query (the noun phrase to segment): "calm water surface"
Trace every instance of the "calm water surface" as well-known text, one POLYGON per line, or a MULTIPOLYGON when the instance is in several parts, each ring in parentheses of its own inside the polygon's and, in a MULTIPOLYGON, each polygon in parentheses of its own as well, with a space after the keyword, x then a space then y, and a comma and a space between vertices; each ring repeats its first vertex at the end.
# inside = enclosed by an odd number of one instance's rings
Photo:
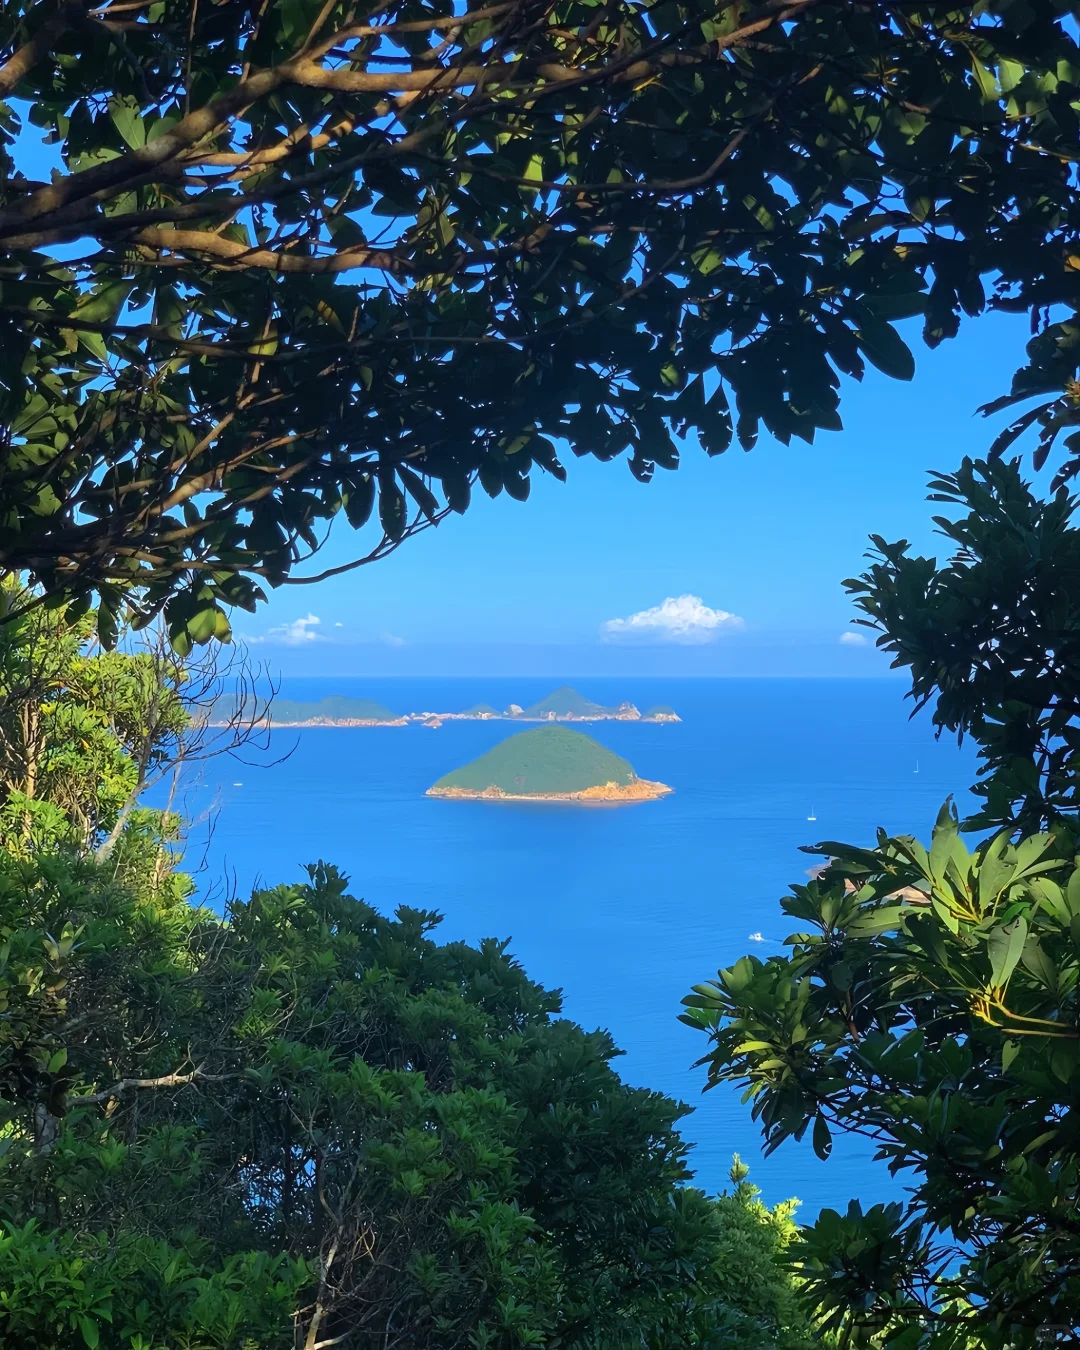
MULTIPOLYGON (((331 729, 274 732, 274 752, 295 748, 284 762, 263 766, 214 761, 187 801, 189 812, 209 814, 214 827, 193 830, 188 863, 206 855, 198 881, 207 895, 300 879, 299 865, 323 858, 349 874, 354 892, 388 913, 401 903, 441 912, 443 938, 507 937, 531 977, 564 991, 566 1014, 588 1026, 607 1026, 626 1053, 619 1066, 624 1077, 694 1104, 684 1132, 693 1141, 698 1183, 712 1190, 723 1187, 733 1151, 742 1153, 769 1202, 795 1195, 805 1218, 857 1195, 864 1203, 896 1194, 895 1185, 861 1145, 840 1143, 829 1163, 819 1163, 808 1146, 787 1145, 765 1160, 747 1109, 727 1088, 702 1094, 703 1072, 690 1066, 706 1047, 704 1039, 676 1021, 682 995, 746 952, 775 953, 789 930, 777 900, 814 862, 798 848, 822 838, 871 843, 875 827, 927 836, 939 806, 950 792, 960 794, 974 776, 971 752, 934 740, 927 716, 909 722, 900 680, 579 680, 573 686, 597 702, 671 703, 684 720, 677 726, 594 723, 590 734, 630 761, 641 776, 673 785, 674 795, 652 803, 612 808, 443 802, 422 795, 436 778, 478 755, 510 733, 504 723, 445 723, 441 728, 331 729)), ((525 705, 551 691, 552 680, 286 680, 283 697, 315 700, 331 692, 374 698, 395 711, 460 709, 478 702, 525 705)))

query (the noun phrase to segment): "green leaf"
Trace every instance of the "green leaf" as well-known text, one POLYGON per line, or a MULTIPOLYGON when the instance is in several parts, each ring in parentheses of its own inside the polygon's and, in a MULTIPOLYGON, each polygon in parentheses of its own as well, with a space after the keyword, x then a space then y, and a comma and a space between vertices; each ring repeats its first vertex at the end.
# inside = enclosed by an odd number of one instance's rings
POLYGON ((1028 939, 1023 949, 1021 958, 1024 966, 1047 990, 1056 991, 1059 979, 1058 968, 1038 940, 1032 937, 1028 939))
POLYGON ((833 1146, 831 1131, 825 1118, 819 1114, 815 1117, 812 1137, 813 1147, 816 1154, 821 1160, 827 1160, 831 1154, 833 1146))
POLYGON ((894 930, 899 927, 904 910, 902 905, 884 905, 861 913, 848 924, 845 931, 850 938, 866 938, 875 937, 887 931, 894 930))
POLYGON ((1010 925, 993 929, 987 938, 987 946, 991 964, 991 986, 997 989, 1005 988, 1023 952, 1028 934, 1028 924, 1026 918, 1021 915, 1010 925))
POLYGON ((865 321, 856 332, 856 338, 860 349, 870 362, 885 374, 897 379, 908 381, 914 377, 915 361, 910 349, 892 326, 885 321, 865 321))
POLYGON ((379 509, 380 521, 387 537, 394 541, 402 539, 407 526, 407 511, 405 497, 392 478, 386 475, 380 475, 379 498, 379 509))
POLYGON ((146 129, 140 104, 134 97, 127 95, 116 95, 109 101, 109 117, 130 149, 141 149, 146 143, 146 129))
POLYGON ((79 1327, 84 1341, 89 1350, 97 1350, 99 1342, 99 1330, 96 1322, 85 1316, 79 1316, 79 1327))
POLYGON ((831 982, 838 991, 845 993, 850 989, 853 978, 853 973, 850 965, 846 962, 841 961, 836 963, 830 968, 829 977, 831 982))
POLYGON ((197 644, 203 644, 215 636, 221 611, 215 606, 211 606, 199 611, 187 621, 187 631, 193 642, 197 644))
POLYGON ((81 299, 75 311, 76 316, 84 321, 107 323, 114 321, 126 302, 133 289, 132 282, 109 282, 93 291, 81 299))
POLYGON ((350 525, 355 529, 361 528, 369 519, 374 505, 376 493, 374 477, 367 475, 356 480, 347 490, 344 501, 344 510, 350 525))

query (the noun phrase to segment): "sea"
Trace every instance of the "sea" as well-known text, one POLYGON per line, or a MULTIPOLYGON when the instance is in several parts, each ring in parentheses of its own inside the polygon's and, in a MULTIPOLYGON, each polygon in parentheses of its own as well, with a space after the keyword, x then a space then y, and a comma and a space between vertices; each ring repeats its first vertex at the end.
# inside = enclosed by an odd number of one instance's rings
MULTIPOLYGON (((682 1127, 691 1144, 695 1183, 714 1193, 725 1188, 734 1153, 741 1155, 768 1204, 797 1197, 804 1222, 823 1208, 901 1198, 903 1181, 891 1178, 863 1141, 839 1139, 829 1160, 819 1161, 807 1142, 788 1142, 764 1158, 759 1131, 738 1091, 726 1086, 703 1092, 706 1074, 694 1063, 708 1048, 704 1037, 677 1021, 682 996, 746 953, 776 954, 795 925, 781 913, 780 898, 818 860, 801 849, 823 839, 872 844, 877 828, 928 838, 939 808, 951 793, 965 810, 975 770, 974 752, 951 738, 936 739, 928 712, 914 716, 901 679, 568 679, 564 681, 598 703, 672 704, 682 720, 674 725, 600 722, 583 729, 631 763, 640 776, 672 785, 673 795, 652 802, 611 807, 435 800, 423 794, 437 778, 487 750, 514 730, 501 722, 445 722, 441 727, 276 729, 268 747, 208 761, 185 789, 184 808, 192 821, 185 863, 212 905, 257 886, 300 880, 302 864, 322 860, 336 864, 350 877, 352 893, 388 913, 402 904, 440 912, 443 939, 505 938, 531 977, 563 992, 565 1014, 587 1027, 607 1027, 624 1053, 616 1065, 624 1080, 668 1093, 695 1108, 682 1127)), ((396 712, 460 710, 478 703, 529 705, 562 682, 546 679, 296 678, 282 681, 281 696, 308 702, 333 694, 374 699, 396 712)))

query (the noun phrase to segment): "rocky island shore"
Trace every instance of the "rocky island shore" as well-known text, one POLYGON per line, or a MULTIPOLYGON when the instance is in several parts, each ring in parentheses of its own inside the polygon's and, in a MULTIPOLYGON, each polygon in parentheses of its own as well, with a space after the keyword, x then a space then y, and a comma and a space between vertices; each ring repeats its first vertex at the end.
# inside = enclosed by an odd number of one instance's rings
MULTIPOLYGON (((631 702, 625 701, 613 707, 606 707, 590 701, 569 687, 563 687, 528 707, 512 703, 502 712, 487 704, 479 704, 462 711, 425 710, 397 714, 371 700, 334 696, 312 703, 276 698, 258 725, 271 728, 314 728, 401 727, 418 724, 434 730, 447 721, 501 720, 525 723, 628 721, 658 724, 679 723, 681 719, 672 707, 665 705, 650 708, 644 714, 631 702)), ((211 726, 227 725, 232 706, 222 699, 208 721, 211 726)))
POLYGON ((629 763, 583 733, 560 726, 549 726, 515 734, 472 762, 438 780, 425 794, 431 797, 456 800, 598 803, 632 803, 653 800, 673 791, 667 784, 640 778, 629 763))
POLYGON ((569 793, 508 793, 493 785, 479 791, 461 788, 432 786, 425 795, 449 800, 526 801, 629 803, 652 800, 669 794, 674 790, 667 785, 649 780, 638 779, 630 784, 608 783, 569 793))

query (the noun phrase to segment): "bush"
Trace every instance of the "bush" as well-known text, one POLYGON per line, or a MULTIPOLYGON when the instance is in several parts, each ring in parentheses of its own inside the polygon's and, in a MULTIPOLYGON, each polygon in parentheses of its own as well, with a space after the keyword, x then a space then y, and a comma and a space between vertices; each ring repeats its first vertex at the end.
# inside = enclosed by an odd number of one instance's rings
POLYGON ((437 944, 437 915, 402 908, 392 920, 352 897, 333 867, 311 867, 307 883, 262 891, 232 908, 227 922, 189 905, 175 889, 120 884, 96 864, 63 857, 27 862, 0 857, 0 924, 6 944, 0 980, 8 1004, 0 1030, 0 1218, 0 1337, 7 1346, 275 1346, 584 1347, 785 1345, 789 1283, 777 1263, 791 1219, 765 1211, 745 1188, 715 1203, 688 1186, 687 1147, 675 1128, 687 1107, 619 1080, 611 1038, 559 1018, 559 996, 531 982, 499 942, 437 944))

